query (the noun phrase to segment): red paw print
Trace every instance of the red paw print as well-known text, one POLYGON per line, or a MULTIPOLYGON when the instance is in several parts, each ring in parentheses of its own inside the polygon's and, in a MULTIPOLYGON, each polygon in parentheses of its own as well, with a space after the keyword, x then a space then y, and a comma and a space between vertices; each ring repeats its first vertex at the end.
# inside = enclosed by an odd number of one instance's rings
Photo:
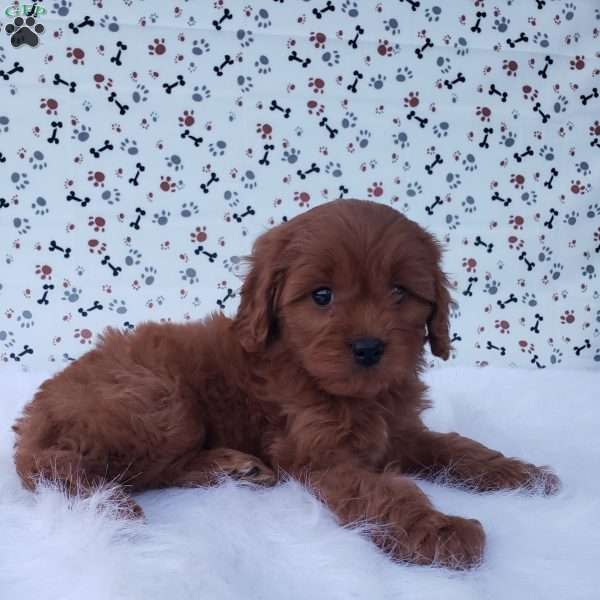
POLYGON ((485 106, 478 106, 476 109, 476 116, 478 116, 482 122, 489 122, 492 114, 492 110, 489 107, 485 106))
POLYGON ((42 98, 40 102, 40 108, 45 111, 48 116, 52 114, 57 115, 57 111, 59 104, 57 100, 50 98, 48 99, 42 98))
POLYGON ((512 235, 508 237, 508 244, 510 249, 514 249, 518 250, 524 247, 524 241, 516 236, 512 235))
POLYGON ((571 180, 571 182, 570 191, 574 194, 585 194, 585 188, 584 184, 582 184, 580 180, 571 180))
POLYGON ((175 183, 170 176, 165 176, 160 175, 160 184, 159 186, 161 191, 166 192, 175 192, 176 188, 176 184, 175 183))
POLYGON ((518 189, 523 189, 525 182, 525 176, 521 174, 511 174, 510 182, 518 189))
POLYGON ((311 32, 309 39, 309 41, 313 43, 316 48, 320 49, 325 47, 326 40, 327 38, 325 34, 320 32, 311 32))
POLYGON ((518 230, 522 230, 525 221, 523 217, 519 215, 510 215, 508 223, 513 226, 513 229, 518 230))
POLYGON ((104 187, 104 183, 106 178, 104 173, 99 171, 88 171, 88 181, 92 181, 95 187, 104 187))
POLYGON ((516 61, 512 60, 503 60, 502 68, 504 69, 507 75, 507 76, 511 76, 516 77, 518 69, 518 64, 516 61))
POLYGON ((80 48, 75 48, 67 47, 67 51, 66 54, 67 58, 71 59, 73 64, 78 65, 84 65, 85 52, 80 48))
POLYGON ((570 60, 570 66, 571 70, 583 70, 585 67, 585 58, 584 56, 576 55, 575 58, 570 60))
POLYGON ((323 104, 319 104, 317 101, 313 100, 309 100, 307 103, 307 107, 309 115, 321 115, 324 111, 324 106, 323 104))
POLYGON ((271 125, 267 123, 264 124, 258 123, 256 127, 256 130, 259 135, 263 138, 261 139, 267 139, 271 140, 272 139, 272 135, 273 129, 271 125))
POLYGON ((102 217, 94 217, 90 216, 88 222, 89 227, 93 227, 95 232, 105 232, 106 220, 102 217))
POLYGON ((325 85, 325 81, 320 78, 316 78, 310 77, 308 83, 308 87, 312 89, 314 93, 323 94, 325 85))
POLYGON ((162 55, 166 53, 167 49, 165 43, 165 38, 154 38, 153 43, 148 45, 149 53, 151 55, 162 55))
POLYGON ((295 201, 300 205, 298 206, 304 207, 308 206, 308 205, 310 201, 310 194, 306 192, 294 192, 294 201, 295 201))
POLYGON ((590 135, 595 136, 600 136, 600 121, 596 120, 592 126, 590 126, 589 131, 590 131, 590 135))
POLYGON ((194 125, 195 121, 194 110, 184 110, 182 115, 178 119, 181 127, 190 127, 194 125))
POLYGON ((522 88, 523 95, 524 99, 529 100, 534 100, 538 97, 539 93, 540 92, 536 89, 532 88, 532 86, 528 85, 524 85, 522 88))
POLYGON ((381 56, 391 56, 393 53, 393 49, 390 44, 388 40, 385 40, 379 39, 377 49, 378 54, 381 56))
POLYGON ((106 251, 107 247, 106 242, 101 242, 96 239, 88 239, 88 249, 90 253, 95 254, 102 255, 106 251))
POLYGON ((560 322, 563 324, 571 324, 575 322, 575 315, 574 310, 565 310, 563 314, 560 317, 560 322))
POLYGON ((405 107, 409 107, 414 108, 418 106, 420 102, 419 93, 419 91, 414 92, 410 91, 406 97, 404 99, 404 103, 405 107))
POLYGON ((190 234, 192 243, 202 243, 206 241, 208 237, 206 230, 207 230, 206 226, 197 226, 194 231, 190 234))
POLYGON ((95 84, 98 89, 104 88, 105 91, 108 91, 113 85, 113 81, 111 78, 107 78, 102 74, 98 74, 100 73, 94 75, 93 79, 95 84))
POLYGON ((81 344, 85 345, 86 344, 91 345, 92 343, 93 334, 91 330, 86 328, 81 329, 75 329, 73 338, 78 339, 81 344))
POLYGON ((51 266, 45 264, 43 265, 36 265, 35 274, 40 276, 41 280, 47 280, 45 279, 52 280, 52 272, 53 270, 51 266))
POLYGON ((497 328, 501 334, 505 334, 510 333, 509 328, 510 328, 510 324, 508 321, 504 320, 495 320, 495 328, 497 328))
POLYGON ((463 268, 465 268, 467 272, 471 273, 476 271, 477 265, 477 260, 473 258, 463 258, 462 263, 463 268))
POLYGON ((371 197, 380 197, 383 195, 384 191, 382 182, 374 182, 368 189, 368 196, 371 197))

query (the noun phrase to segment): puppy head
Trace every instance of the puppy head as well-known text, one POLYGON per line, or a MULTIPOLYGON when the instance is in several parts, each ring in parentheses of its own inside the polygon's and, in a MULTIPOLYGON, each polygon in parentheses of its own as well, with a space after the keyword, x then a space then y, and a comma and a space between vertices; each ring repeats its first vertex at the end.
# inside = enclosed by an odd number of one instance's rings
POLYGON ((428 340, 432 353, 446 360, 449 354, 448 314, 450 301, 448 282, 440 267, 441 249, 432 236, 392 208, 372 202, 355 200, 339 200, 316 207, 269 231, 256 240, 250 260, 251 269, 243 284, 241 303, 234 323, 241 343, 248 353, 264 352, 274 342, 288 349, 299 364, 323 390, 332 394, 362 397, 375 395, 402 377, 413 373, 420 367, 424 343, 428 340))

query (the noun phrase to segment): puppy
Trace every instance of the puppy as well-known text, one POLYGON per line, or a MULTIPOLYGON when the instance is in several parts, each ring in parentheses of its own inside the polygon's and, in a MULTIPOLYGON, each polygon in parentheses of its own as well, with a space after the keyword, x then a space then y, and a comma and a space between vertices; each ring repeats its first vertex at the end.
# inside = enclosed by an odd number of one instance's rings
MULTIPOLYGON (((424 366, 424 346, 427 341, 434 355, 446 359, 449 355, 448 314, 450 299, 447 280, 440 267, 441 249, 429 233, 388 206, 365 201, 339 200, 315 208, 265 233, 255 241, 237 315, 232 320, 216 312, 201 322, 181 324, 141 323, 133 333, 107 328, 96 347, 43 384, 16 424, 15 462, 23 484, 32 490, 41 477, 61 480, 69 493, 87 493, 108 479, 126 494, 169 486, 204 486, 218 481, 219 473, 269 486, 288 474, 307 483, 344 524, 366 520, 382 526, 373 529, 373 540, 396 559, 424 565, 434 563, 460 569, 479 564, 484 550, 484 532, 479 521, 439 513, 408 474, 432 477, 443 471, 450 482, 465 483, 481 491, 532 486, 541 479, 548 494, 558 489, 559 479, 545 468, 508 458, 456 433, 442 434, 427 430, 419 416, 429 405, 419 375, 424 366)), ((130 510, 142 514, 138 505, 127 496, 130 510)))

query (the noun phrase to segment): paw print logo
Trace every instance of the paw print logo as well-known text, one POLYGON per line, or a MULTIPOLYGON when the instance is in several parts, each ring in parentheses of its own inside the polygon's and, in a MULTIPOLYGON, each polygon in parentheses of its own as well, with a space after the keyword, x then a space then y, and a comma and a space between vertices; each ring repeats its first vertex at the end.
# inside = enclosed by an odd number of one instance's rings
POLYGON ((310 199, 310 194, 306 192, 294 192, 294 201, 297 202, 300 207, 306 207, 309 205, 310 199))
POLYGON ((449 228, 449 229, 454 230, 458 227, 460 226, 460 218, 458 215, 449 213, 445 217, 445 221, 449 228))
POLYGON ((461 204, 463 207, 465 212, 468 213, 472 213, 476 211, 477 209, 474 197, 469 195, 463 200, 461 204))
POLYGON ((578 180, 571 180, 570 191, 574 194, 585 194, 586 190, 585 185, 580 182, 582 181, 578 180))
POLYGON ((75 329, 73 337, 77 340, 83 345, 91 345, 92 343, 93 334, 91 330, 86 328, 81 329, 77 328, 79 329, 75 329))
POLYGON ((564 223, 572 226, 576 224, 579 213, 574 210, 569 213, 568 213, 564 216, 563 221, 564 223))
POLYGON ((52 280, 52 274, 53 270, 51 266, 45 264, 43 265, 36 265, 35 274, 39 276, 43 280, 52 280))
POLYGON ((386 76, 381 74, 379 74, 375 77, 371 77, 369 83, 369 87, 371 87, 377 90, 378 90, 382 89, 386 80, 386 76))
POLYGON ((57 115, 58 108, 59 104, 58 101, 52 98, 42 98, 40 101, 40 108, 45 111, 47 115, 57 115))
POLYGON ((492 279, 488 283, 487 281, 484 287, 484 291, 491 295, 495 295, 497 294, 499 290, 500 284, 498 281, 492 279))
POLYGON ((148 45, 148 54, 153 55, 159 56, 165 54, 167 50, 165 43, 165 38, 154 38, 153 43, 148 45))
POLYGON ((414 181, 416 182, 409 182, 407 185, 406 192, 405 192, 408 197, 414 197, 422 193, 422 185, 418 182, 414 181))
POLYGON ((325 46, 327 38, 325 34, 320 32, 311 32, 309 39, 317 49, 323 49, 325 46))
POLYGON ((565 310, 563 314, 560 316, 560 320, 561 324, 571 324, 575 322, 575 314, 573 310, 565 310))
POLYGON ((176 183, 172 180, 171 176, 164 176, 160 175, 160 182, 159 186, 161 191, 166 192, 176 192, 176 183))
POLYGON ((419 95, 419 91, 414 92, 410 91, 406 97, 404 99, 404 103, 405 107, 415 108, 419 105, 420 101, 419 95))
POLYGON ((510 19, 509 19, 505 17, 501 17, 499 18, 494 20, 493 30, 494 29, 496 30, 500 33, 504 33, 508 30, 508 26, 510 23, 510 19))
POLYGON ((178 118, 180 128, 181 127, 191 128, 195 124, 196 120, 194 114, 194 110, 184 110, 182 114, 178 118))
POLYGON ((95 232, 105 232, 106 220, 102 217, 96 217, 90 216, 88 220, 88 225, 93 228, 95 232))
POLYGON ((316 78, 310 77, 308 83, 308 87, 312 89, 314 93, 323 94, 325 86, 325 81, 320 78, 316 78))
POLYGON ((206 226, 197 226, 194 231, 190 235, 192 243, 202 243, 208 239, 207 230, 206 226))
POLYGON ((482 122, 489 122, 491 118, 492 112, 492 111, 489 107, 485 106, 477 106, 476 111, 476 116, 479 117, 482 122))
POLYGON ((570 69, 573 70, 583 70, 585 67, 585 57, 581 55, 577 55, 572 59, 570 61, 570 69))
POLYGON ((95 187, 104 187, 106 177, 104 173, 100 171, 88 171, 88 181, 91 181, 95 187))
POLYGON ((502 68, 506 73, 506 75, 510 77, 510 76, 515 77, 517 76, 518 68, 518 63, 513 60, 503 60, 502 68))
POLYGON ((32 16, 28 16, 25 20, 21 16, 17 16, 12 23, 7 24, 5 28, 6 34, 11 36, 10 39, 11 44, 14 48, 18 48, 23 45, 27 45, 31 47, 36 47, 39 43, 39 36, 45 31, 45 27, 41 24, 36 22, 36 18, 32 16))
POLYGON ((383 184, 380 180, 380 182, 374 182, 368 189, 368 196, 371 197, 380 197, 382 196, 384 192, 383 184))
POLYGON ((532 308, 537 307, 538 303, 537 299, 534 293, 532 293, 526 292, 522 297, 522 302, 528 306, 532 308))
POLYGON ((261 122, 256 125, 256 132, 260 135, 262 139, 267 139, 271 140, 272 138, 273 129, 271 125, 267 123, 262 124, 261 122))
POLYGON ((477 260, 474 258, 468 258, 464 257, 462 261, 462 265, 465 270, 470 273, 472 273, 476 272, 477 268, 477 260))
POLYGON ((582 276, 587 278, 591 280, 597 277, 596 269, 594 265, 590 264, 581 267, 582 276))
POLYGON ((107 248, 106 242, 101 242, 96 239, 88 239, 88 249, 91 254, 103 255, 107 248))
POLYGON ((560 349, 556 348, 554 348, 550 357, 550 363, 554 365, 562 362, 563 353, 560 349))
POLYGON ((378 54, 381 56, 391 56, 393 53, 393 49, 388 40, 385 40, 379 39, 377 49, 378 54))
POLYGON ((509 218, 508 224, 513 226, 513 229, 518 230, 522 230, 525 220, 522 216, 518 215, 511 215, 509 218))
POLYGON ((294 148, 290 148, 289 150, 285 150, 283 153, 282 161, 286 162, 290 164, 295 164, 298 160, 301 151, 294 148))
POLYGON ((517 189, 523 189, 525 182, 525 176, 521 174, 511 174, 510 181, 514 186, 517 189))
POLYGON ((510 324, 508 321, 504 320, 495 320, 495 328, 498 329, 501 334, 509 334, 510 332, 510 324))
POLYGON ((84 65, 85 53, 81 48, 77 48, 67 47, 66 57, 70 59, 74 65, 84 65))

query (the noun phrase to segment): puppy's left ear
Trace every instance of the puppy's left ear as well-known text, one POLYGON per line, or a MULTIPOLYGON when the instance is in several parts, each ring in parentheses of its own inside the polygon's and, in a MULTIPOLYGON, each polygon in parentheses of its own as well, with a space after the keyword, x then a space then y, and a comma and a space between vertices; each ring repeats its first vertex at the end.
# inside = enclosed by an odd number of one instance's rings
POLYGON ((427 324, 429 343, 433 354, 445 360, 449 358, 451 347, 449 332, 449 311, 452 300, 448 290, 449 286, 449 282, 446 276, 438 265, 435 275, 435 302, 432 308, 432 312, 427 324))

